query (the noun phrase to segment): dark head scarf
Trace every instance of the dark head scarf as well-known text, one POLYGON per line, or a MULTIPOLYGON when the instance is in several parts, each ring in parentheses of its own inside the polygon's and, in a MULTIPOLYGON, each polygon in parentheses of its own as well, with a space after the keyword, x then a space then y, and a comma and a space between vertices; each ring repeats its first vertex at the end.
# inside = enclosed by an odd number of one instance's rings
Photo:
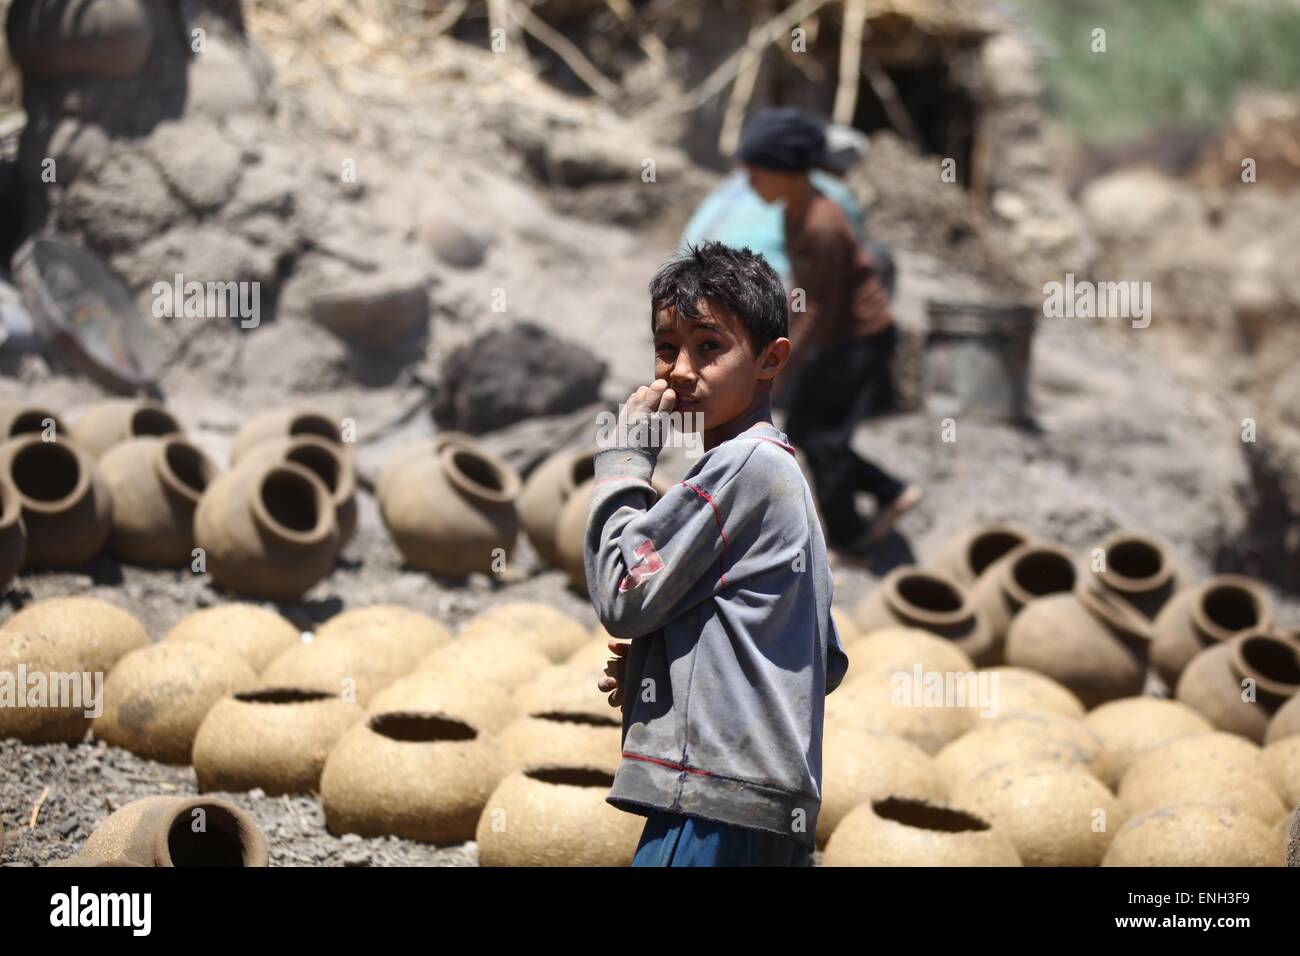
POLYGON ((736 157, 747 163, 764 168, 791 172, 806 171, 822 166, 827 160, 825 122, 814 115, 794 107, 779 107, 764 109, 748 123, 742 133, 736 157))

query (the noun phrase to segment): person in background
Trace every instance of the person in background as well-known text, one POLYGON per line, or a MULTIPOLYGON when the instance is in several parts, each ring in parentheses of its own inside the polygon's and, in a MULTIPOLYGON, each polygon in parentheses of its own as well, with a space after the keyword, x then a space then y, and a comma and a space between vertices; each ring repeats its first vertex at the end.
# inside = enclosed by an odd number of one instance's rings
POLYGON ((853 559, 863 560, 921 498, 921 491, 852 451, 850 444, 856 425, 873 411, 889 386, 889 368, 897 338, 887 291, 873 256, 862 245, 844 212, 814 184, 811 171, 827 163, 825 123, 800 109, 786 107, 764 110, 745 127, 737 153, 754 192, 764 201, 782 208, 785 250, 791 267, 791 380, 785 428, 792 442, 803 450, 812 472, 830 546, 853 559), (875 498, 876 512, 869 522, 858 512, 853 495, 861 489, 875 498))

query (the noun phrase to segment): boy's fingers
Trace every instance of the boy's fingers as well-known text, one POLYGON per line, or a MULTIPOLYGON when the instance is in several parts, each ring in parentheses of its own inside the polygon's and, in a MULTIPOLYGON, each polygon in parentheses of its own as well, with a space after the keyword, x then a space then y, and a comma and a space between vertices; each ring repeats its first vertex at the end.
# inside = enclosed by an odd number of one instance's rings
POLYGON ((630 644, 626 642, 614 640, 610 640, 607 645, 612 652, 621 657, 626 657, 630 644))
POLYGON ((674 390, 670 388, 662 393, 658 407, 658 411, 665 413, 671 412, 675 406, 676 402, 676 395, 674 390))

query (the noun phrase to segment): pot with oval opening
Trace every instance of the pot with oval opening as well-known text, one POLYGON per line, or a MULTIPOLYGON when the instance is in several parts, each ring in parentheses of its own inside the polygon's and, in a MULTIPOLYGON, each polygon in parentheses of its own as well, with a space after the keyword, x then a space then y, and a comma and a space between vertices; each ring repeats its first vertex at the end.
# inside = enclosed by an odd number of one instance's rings
POLYGON ((257 444, 241 456, 240 463, 257 462, 263 464, 288 461, 302 465, 317 475, 329 490, 334 505, 336 521, 339 527, 340 547, 345 546, 353 536, 357 521, 356 480, 352 459, 339 444, 314 434, 303 434, 287 437, 269 439, 257 444))
POLYGON ((831 834, 823 855, 823 865, 830 866, 1022 866, 1014 845, 1003 832, 976 814, 947 803, 889 796, 863 803, 847 814, 831 834))
POLYGON ((1038 542, 1019 546, 987 569, 971 590, 971 601, 981 612, 994 635, 994 650, 991 657, 995 663, 1000 663, 1004 654, 1006 633, 1013 618, 1030 601, 1052 594, 1071 592, 1078 580, 1073 556, 1065 549, 1049 543, 1038 542))
POLYGON ((99 459, 112 448, 131 439, 153 437, 179 436, 183 430, 178 420, 165 406, 156 401, 132 399, 109 399, 90 406, 76 421, 72 434, 73 439, 94 458, 99 459))
POLYGON ((994 633, 977 607, 970 601, 968 592, 949 576, 911 566, 895 568, 886 576, 876 591, 868 595, 855 610, 855 621, 864 635, 870 635, 873 631, 901 626, 919 628, 950 640, 979 667, 991 663, 996 652, 994 633))
POLYGON ((270 864, 266 841, 250 814, 225 801, 204 797, 152 796, 133 801, 116 811, 96 827, 81 849, 80 859, 118 859, 153 867, 265 867, 270 864))
POLYGON ((594 450, 585 450, 560 452, 544 461, 528 476, 519 499, 519 511, 524 530, 544 565, 551 567, 558 565, 559 557, 556 547, 557 526, 564 506, 579 485, 594 476, 594 450))
POLYGON ((1016 548, 1029 542, 1032 538, 1027 529, 1013 523, 998 522, 969 528, 947 540, 936 552, 931 560, 924 562, 923 568, 951 578, 961 585, 969 587, 988 569, 1016 548))
POLYGON ((394 836, 438 844, 457 844, 474 838, 476 823, 491 793, 506 773, 494 740, 467 722, 428 712, 389 712, 374 715, 351 728, 329 754, 321 778, 321 798, 329 830, 335 834, 356 833, 362 836, 394 836))
POLYGON ((255 415, 244 424, 236 435, 230 454, 232 465, 240 462, 245 454, 258 444, 272 439, 308 435, 315 435, 339 446, 345 455, 351 457, 351 445, 344 441, 342 426, 332 417, 316 410, 291 408, 272 410, 255 415))
POLYGON ((1169 544, 1156 536, 1130 532, 1117 532, 1108 536, 1086 556, 1089 572, 1086 576, 1090 585, 1110 592, 1123 599, 1146 617, 1153 620, 1172 597, 1190 583, 1189 574, 1169 544))
POLYGON ((492 573, 511 557, 520 523, 515 505, 521 484, 518 474, 505 460, 481 447, 476 449, 452 443, 413 459, 386 485, 380 504, 384 520, 406 564, 425 571, 463 577, 472 572, 492 573))
POLYGON ((57 440, 70 436, 71 432, 60 417, 46 407, 17 402, 0 402, 0 442, 27 434, 48 435, 57 440))
POLYGON ((293 462, 266 463, 250 462, 246 468, 242 463, 213 481, 201 498, 195 516, 195 544, 204 551, 207 571, 215 583, 238 593, 275 600, 296 600, 331 571, 338 552, 338 532, 334 504, 327 488, 313 472, 293 462))
POLYGON ((112 529, 112 497, 101 470, 92 458, 72 442, 44 441, 40 435, 27 434, 0 445, 0 473, 17 491, 27 538, 25 566, 33 568, 75 568, 87 564, 103 550, 112 529))
POLYGON ((1300 690, 1300 651, 1291 642, 1270 634, 1266 629, 1254 629, 1207 648, 1198 654, 1183 671, 1176 688, 1176 697, 1203 715, 1220 730, 1238 734, 1260 743, 1264 742, 1269 723, 1280 708, 1300 690))
POLYGON ((1212 646, 1231 640, 1236 635, 1259 628, 1269 628, 1274 618, 1265 589, 1256 581, 1243 575, 1217 575, 1199 586, 1185 589, 1163 608, 1155 620, 1151 656, 1152 665, 1169 688, 1175 688, 1183 670, 1198 654, 1212 646))
POLYGON ((113 499, 113 524, 108 548, 124 561, 145 566, 182 567, 191 563, 194 544, 194 514, 202 494, 217 475, 216 465, 197 446, 182 437, 170 436, 166 438, 132 438, 109 449, 102 457, 100 466, 113 499))

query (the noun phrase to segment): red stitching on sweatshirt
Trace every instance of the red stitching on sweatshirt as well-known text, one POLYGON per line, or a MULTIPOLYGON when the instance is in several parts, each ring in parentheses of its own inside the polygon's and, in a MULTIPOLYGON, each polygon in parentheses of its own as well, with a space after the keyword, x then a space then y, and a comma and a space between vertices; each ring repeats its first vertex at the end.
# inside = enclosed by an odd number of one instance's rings
POLYGON ((726 583, 725 574, 725 553, 729 539, 723 527, 723 519, 717 506, 710 494, 684 480, 680 483, 689 488, 711 505, 722 543, 722 548, 719 559, 720 576, 719 585, 725 587, 726 583))
POLYGON ((682 764, 625 751, 623 751, 621 756, 628 759, 640 760, 662 766, 666 768, 698 775, 708 776, 712 776, 711 772, 701 769, 688 767, 682 764))

